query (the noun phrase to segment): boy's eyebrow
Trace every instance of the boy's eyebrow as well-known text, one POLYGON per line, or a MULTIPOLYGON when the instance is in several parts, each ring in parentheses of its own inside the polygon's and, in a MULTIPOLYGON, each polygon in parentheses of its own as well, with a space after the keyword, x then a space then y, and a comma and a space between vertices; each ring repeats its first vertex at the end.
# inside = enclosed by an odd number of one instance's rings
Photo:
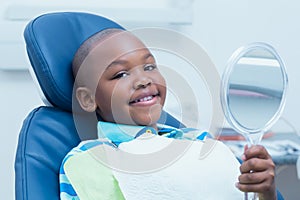
POLYGON ((127 63, 127 61, 123 60, 117 60, 115 61, 114 61, 108 65, 106 69, 108 69, 112 67, 114 65, 122 65, 127 63))
POLYGON ((148 53, 144 56, 144 58, 145 60, 149 58, 150 57, 154 58, 154 57, 150 52, 148 53))
MULTIPOLYGON (((114 65, 123 65, 127 64, 128 61, 124 60, 116 60, 114 61, 108 65, 106 69, 107 69, 113 66, 114 65)), ((145 60, 149 58, 150 57, 154 58, 154 57, 150 52, 146 54, 145 55, 143 58, 145 60)))

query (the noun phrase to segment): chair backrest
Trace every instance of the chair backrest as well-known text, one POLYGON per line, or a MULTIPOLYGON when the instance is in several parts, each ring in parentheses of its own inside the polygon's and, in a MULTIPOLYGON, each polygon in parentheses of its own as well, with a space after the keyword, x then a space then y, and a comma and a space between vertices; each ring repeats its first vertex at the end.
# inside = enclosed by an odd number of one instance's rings
MULTIPOLYGON (((95 123, 86 116, 81 116, 81 120, 84 125, 83 130, 79 130, 74 121, 74 117, 72 113, 72 94, 74 79, 72 74, 71 65, 72 60, 75 53, 83 41, 95 33, 108 28, 118 28, 123 29, 120 25, 106 18, 92 14, 75 12, 62 12, 60 13, 51 13, 40 16, 31 21, 25 28, 24 35, 27 51, 33 70, 43 94, 52 106, 42 106, 33 110, 23 122, 23 126, 20 132, 15 163, 15 184, 16 200, 24 200, 47 199, 52 200, 59 199, 59 168, 62 160, 67 153, 81 141, 78 132, 84 131, 91 140, 96 132, 96 126, 92 128, 88 124, 95 123)), ((176 127, 183 126, 180 122, 164 111, 160 122, 176 127)))

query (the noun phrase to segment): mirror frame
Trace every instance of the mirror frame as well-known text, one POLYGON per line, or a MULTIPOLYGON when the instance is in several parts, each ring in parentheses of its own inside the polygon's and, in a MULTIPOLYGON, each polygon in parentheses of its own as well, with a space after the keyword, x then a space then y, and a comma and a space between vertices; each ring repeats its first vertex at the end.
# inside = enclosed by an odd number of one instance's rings
POLYGON ((288 79, 286 71, 285 65, 278 53, 277 53, 273 47, 266 43, 260 42, 255 42, 241 47, 236 50, 229 59, 224 71, 221 83, 221 95, 220 93, 222 107, 226 118, 228 123, 237 131, 243 134, 250 134, 248 133, 254 134, 266 131, 272 126, 273 126, 280 117, 283 111, 284 106, 286 102, 286 96, 288 85, 288 79), (253 129, 245 127, 238 123, 238 121, 232 114, 230 107, 228 103, 229 83, 230 76, 235 66, 239 59, 252 50, 259 49, 263 49, 271 53, 278 61, 280 65, 280 69, 283 77, 283 91, 281 101, 279 106, 272 118, 271 117, 264 127, 253 129))

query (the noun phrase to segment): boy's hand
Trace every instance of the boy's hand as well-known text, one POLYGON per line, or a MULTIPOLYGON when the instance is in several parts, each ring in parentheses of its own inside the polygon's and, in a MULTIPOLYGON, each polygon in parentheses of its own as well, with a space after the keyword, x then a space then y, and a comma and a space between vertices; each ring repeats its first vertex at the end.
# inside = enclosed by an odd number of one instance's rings
POLYGON ((242 191, 247 192, 254 192, 259 193, 260 199, 270 200, 277 199, 276 195, 275 176, 275 165, 271 157, 267 151, 263 146, 259 145, 254 145, 249 148, 245 145, 244 153, 242 157, 243 162, 240 167, 241 174, 239 177, 239 181, 236 186, 242 191))

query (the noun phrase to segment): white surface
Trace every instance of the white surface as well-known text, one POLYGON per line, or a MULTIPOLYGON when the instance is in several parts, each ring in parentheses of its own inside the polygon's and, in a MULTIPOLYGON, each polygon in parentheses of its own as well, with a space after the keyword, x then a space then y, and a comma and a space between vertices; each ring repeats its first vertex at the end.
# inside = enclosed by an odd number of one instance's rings
POLYGON ((35 17, 50 12, 72 11, 83 12, 88 12, 106 16, 111 19, 122 24, 138 26, 137 25, 149 26, 154 25, 166 26, 170 24, 177 24, 179 25, 192 23, 192 7, 183 5, 176 6, 170 1, 166 0, 160 1, 156 0, 152 1, 130 1, 123 4, 121 0, 105 1, 99 1, 87 0, 83 1, 79 0, 73 0, 71 4, 67 1, 55 0, 42 1, 36 0, 23 1, 15 0, 13 1, 7 1, 1 4, 0 13, 1 13, 0 22, 0 29, 2 30, 0 34, 0 51, 4 55, 0 64, 0 69, 9 70, 25 70, 30 65, 24 65, 26 58, 24 51, 25 46, 23 40, 22 34, 26 24, 35 17))
MULTIPOLYGON (((136 174, 119 172, 115 172, 116 178, 123 193, 126 199, 143 199, 147 200, 156 199, 162 199, 166 200, 170 199, 184 199, 188 200, 197 199, 201 199, 205 200, 210 199, 242 199, 244 194, 235 187, 236 182, 239 174, 239 163, 229 149, 223 144, 218 142, 209 147, 205 146, 208 141, 203 142, 198 141, 192 142, 185 150, 183 154, 174 158, 173 162, 157 170, 147 173, 136 174), (209 148, 209 154, 201 158, 200 153, 204 148, 209 148)), ((175 152, 177 148, 182 148, 180 142, 184 143, 187 141, 179 141, 175 145, 173 139, 165 138, 157 136, 147 138, 146 137, 121 144, 119 149, 134 154, 142 150, 145 157, 152 153, 156 148, 156 152, 164 154, 160 148, 174 148, 171 152, 175 152)), ((161 161, 158 157, 156 162, 161 161)), ((162 158, 167 158, 163 156, 162 158)))
POLYGON ((300 14, 298 11, 300 7, 300 2, 295 0, 289 1, 289 3, 282 1, 274 1, 268 0, 264 1, 254 0, 247 0, 243 1, 231 0, 224 1, 218 0, 213 1, 194 1, 194 8, 195 18, 193 26, 189 27, 186 32, 207 50, 212 59, 215 63, 221 75, 227 62, 233 52, 239 47, 252 42, 265 42, 271 44, 280 54, 286 65, 287 71, 289 78, 289 88, 287 98, 286 106, 283 113, 283 117, 296 127, 299 134, 300 128, 300 124, 298 121, 300 110, 299 104, 300 98, 299 92, 300 90, 299 77, 300 73, 299 66, 299 54, 300 56, 299 42, 300 28, 294 24, 295 19, 299 18, 300 14))

